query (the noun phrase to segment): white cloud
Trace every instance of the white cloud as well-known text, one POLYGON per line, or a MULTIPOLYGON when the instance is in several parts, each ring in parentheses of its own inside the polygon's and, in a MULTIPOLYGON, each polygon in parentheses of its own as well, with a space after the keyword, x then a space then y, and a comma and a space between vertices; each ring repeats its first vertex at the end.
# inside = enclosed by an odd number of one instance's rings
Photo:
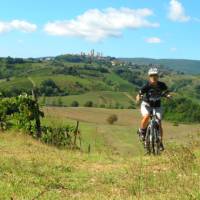
POLYGON ((116 9, 112 8, 108 8, 102 11, 97 9, 89 10, 73 19, 64 21, 60 21, 50 22, 45 25, 44 31, 51 35, 62 36, 72 36, 81 37, 88 40, 95 42, 99 41, 107 37, 116 37, 121 35, 123 30, 127 28, 134 29, 150 27, 159 27, 159 24, 157 23, 150 22, 147 18, 153 15, 153 11, 148 8, 132 10, 134 9, 124 8, 116 9))
POLYGON ((36 31, 37 27, 36 25, 23 20, 13 20, 9 22, 1 21, 0 22, 0 33, 3 33, 8 32, 14 30, 18 30, 24 32, 32 32, 36 31))
POLYGON ((160 38, 156 37, 152 37, 150 38, 146 38, 146 42, 152 44, 157 44, 162 42, 162 40, 160 38))
POLYGON ((186 15, 185 9, 182 4, 179 0, 171 0, 170 3, 169 9, 169 13, 168 16, 170 20, 178 22, 188 22, 191 18, 190 16, 186 15))

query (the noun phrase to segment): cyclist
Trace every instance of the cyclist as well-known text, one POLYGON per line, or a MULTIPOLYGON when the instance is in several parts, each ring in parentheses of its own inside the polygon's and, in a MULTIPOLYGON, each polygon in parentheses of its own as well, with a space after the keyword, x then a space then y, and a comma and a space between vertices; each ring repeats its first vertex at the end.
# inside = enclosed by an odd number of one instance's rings
POLYGON ((144 142, 145 140, 146 132, 149 121, 152 108, 155 108, 157 117, 160 121, 161 144, 161 148, 160 150, 164 151, 163 138, 163 131, 161 122, 162 118, 161 98, 164 93, 167 98, 171 98, 171 96, 165 83, 159 81, 159 72, 157 68, 151 68, 148 73, 149 79, 149 80, 141 89, 139 93, 136 98, 136 101, 139 102, 142 100, 141 107, 141 113, 143 117, 141 123, 138 133, 140 137, 144 142))

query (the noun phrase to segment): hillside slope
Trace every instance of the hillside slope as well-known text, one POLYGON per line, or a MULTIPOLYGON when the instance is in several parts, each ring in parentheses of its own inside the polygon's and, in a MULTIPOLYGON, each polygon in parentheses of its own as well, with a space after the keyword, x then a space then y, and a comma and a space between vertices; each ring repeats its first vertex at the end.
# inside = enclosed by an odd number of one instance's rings
POLYGON ((187 73, 192 74, 200 73, 200 62, 199 60, 195 60, 177 59, 160 59, 142 58, 120 58, 120 60, 125 61, 131 62, 142 65, 155 64, 162 65, 167 68, 178 71, 187 73))
MULTIPOLYGON (((101 58, 91 58, 86 56, 74 55, 63 55, 49 59, 30 59, 4 58, 0 58, 0 93, 2 97, 6 97, 17 96, 25 92, 31 95, 33 88, 37 88, 37 92, 40 97, 42 105, 65 106, 72 106, 76 105, 85 106, 92 102, 92 106, 96 107, 117 108, 134 108, 134 98, 139 89, 147 82, 147 73, 150 67, 149 62, 154 60, 147 60, 142 64, 137 64, 126 62, 120 62, 117 59, 105 57, 101 58)), ((160 66, 161 77, 161 81, 165 81, 169 87, 170 91, 174 92, 178 96, 190 99, 199 105, 200 94, 199 96, 200 84, 200 80, 198 75, 193 75, 183 74, 176 71, 178 67, 184 66, 188 69, 192 70, 193 68, 197 69, 198 61, 178 60, 164 60, 165 64, 169 63, 169 67, 174 65, 175 70, 171 70, 166 67, 160 66)), ((140 63, 145 60, 138 59, 140 63)))
POLYGON ((166 151, 160 157, 144 156, 144 151, 136 133, 140 116, 138 111, 124 110, 117 110, 89 108, 60 108, 44 107, 45 116, 42 120, 43 125, 53 124, 54 127, 60 127, 67 124, 75 124, 78 119, 80 122, 81 140, 81 149, 77 150, 57 148, 53 146, 43 144, 39 141, 26 134, 15 131, 0 133, 0 151, 1 155, 0 160, 0 199, 5 200, 15 199, 26 200, 80 200, 116 200, 145 199, 149 200, 154 199, 186 199, 199 199, 200 177, 200 164, 199 141, 197 134, 200 125, 184 125, 174 126, 168 122, 164 123, 166 151), (119 120, 113 125, 107 124, 107 118, 112 114, 116 114, 119 120))
POLYGON ((194 154, 194 150, 181 147, 169 147, 165 154, 160 157, 145 157, 141 156, 132 158, 133 157, 114 155, 110 152, 104 153, 93 153, 89 154, 67 150, 60 150, 50 146, 44 145, 28 136, 17 133, 0 133, 0 150, 1 154, 0 161, 0 173, 1 177, 0 182, 0 199, 6 200, 13 199, 22 199, 31 200, 35 199, 46 200, 103 200, 113 199, 114 200, 145 199, 149 200, 154 199, 190 199, 191 195, 193 199, 199 199, 199 195, 200 171, 199 167, 200 161, 199 153, 194 154))

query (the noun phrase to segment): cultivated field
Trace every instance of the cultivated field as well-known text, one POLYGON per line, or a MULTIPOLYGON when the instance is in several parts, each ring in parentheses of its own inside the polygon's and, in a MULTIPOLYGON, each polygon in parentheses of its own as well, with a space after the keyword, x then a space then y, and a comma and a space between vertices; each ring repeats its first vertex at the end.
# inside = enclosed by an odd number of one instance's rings
POLYGON ((89 101, 92 101, 94 105, 100 107, 100 106, 109 107, 115 107, 118 105, 119 107, 123 106, 124 108, 128 108, 133 100, 133 97, 127 92, 121 92, 103 91, 99 91, 97 92, 89 92, 84 94, 74 95, 60 97, 54 96, 56 97, 50 97, 40 98, 40 102, 43 103, 45 103, 47 105, 54 105, 54 106, 59 104, 59 101, 62 101, 62 105, 65 106, 71 106, 71 105, 73 101, 77 101, 78 102, 80 106, 84 106, 85 103, 89 101), (45 102, 42 101, 46 100, 45 101, 45 102))

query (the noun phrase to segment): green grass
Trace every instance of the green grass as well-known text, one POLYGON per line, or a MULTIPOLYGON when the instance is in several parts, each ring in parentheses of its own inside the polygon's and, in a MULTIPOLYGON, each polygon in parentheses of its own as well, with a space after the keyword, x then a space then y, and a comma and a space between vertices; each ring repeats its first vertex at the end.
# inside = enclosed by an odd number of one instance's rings
POLYGON ((5 89, 8 90, 12 88, 16 88, 18 89, 23 88, 28 89, 33 87, 32 84, 28 78, 22 77, 20 78, 15 78, 9 81, 5 81, 4 79, 3 83, 2 81, 0 87, 1 89, 5 89))
POLYGON ((52 146, 45 145, 25 134, 13 132, 0 133, 0 199, 5 200, 10 199, 31 200, 35 199, 44 200, 61 200, 65 199, 74 200, 122 200, 143 199, 147 200, 174 199, 186 200, 191 199, 199 199, 200 195, 200 159, 199 142, 194 137, 199 129, 199 125, 180 125, 176 127, 168 123, 164 123, 166 146, 166 150, 160 157, 145 156, 141 146, 135 133, 140 117, 139 111, 123 110, 115 110, 88 108, 47 108, 43 108, 46 116, 43 120, 43 124, 50 124, 56 126, 61 126, 64 124, 75 124, 78 119, 80 122, 80 127, 82 138, 82 144, 81 151, 74 151, 56 148, 52 146), (117 123, 113 125, 109 125, 106 121, 107 117, 113 113, 118 115, 119 119, 117 123), (88 144, 92 150, 88 153, 88 144), (187 137, 187 133, 194 138, 187 137))
MULTIPOLYGON (((73 95, 61 97, 46 97, 45 100, 46 105, 50 105, 57 104, 58 106, 58 101, 61 100, 64 106, 70 106, 73 101, 78 101, 79 105, 82 106, 88 101, 92 101, 95 105, 99 107, 99 106, 103 105, 107 107, 114 107, 119 104, 119 107, 122 106, 126 108, 130 106, 130 103, 133 98, 133 96, 131 100, 131 95, 125 92, 120 92, 104 91, 101 91, 97 92, 89 92, 84 94, 78 95, 73 95)), ((40 98, 40 102, 44 101, 44 98, 40 98)))
MULTIPOLYGON (((80 127, 82 135, 83 140, 82 145, 82 151, 87 152, 89 143, 93 153, 101 151, 108 152, 106 151, 111 151, 112 153, 119 154, 126 156, 130 155, 139 156, 143 152, 136 133, 141 118, 139 110, 122 110, 114 109, 86 108, 67 108, 51 107, 43 108, 46 116, 43 123, 47 123, 56 125, 61 126, 64 124, 76 124, 76 121, 80 121, 80 127), (107 122, 107 118, 112 114, 116 114, 118 117, 118 121, 113 125, 109 125, 107 122)), ((199 131, 199 124, 192 124, 188 125, 184 124, 180 124, 176 126, 168 122, 163 122, 165 138, 165 141, 170 143, 185 144, 192 140, 190 138, 197 138, 197 134, 199 131)))
POLYGON ((127 91, 132 92, 136 90, 135 86, 130 83, 126 80, 123 79, 117 75, 113 73, 111 73, 106 76, 106 81, 110 81, 113 85, 113 87, 114 87, 120 91, 127 91))
POLYGON ((159 157, 147 157, 140 155, 132 157, 126 155, 113 154, 113 150, 93 153, 88 153, 57 149, 55 147, 44 145, 28 136, 20 133, 1 133, 0 138, 0 150, 1 154, 0 161, 1 162, 0 169, 0 199, 11 199, 30 200, 34 199, 45 200, 62 200, 64 199, 75 200, 79 199, 84 200, 100 200, 115 199, 120 200, 145 199, 149 200, 153 199, 157 200, 162 199, 199 199, 200 175, 200 170, 199 166, 200 162, 199 151, 193 145, 190 149, 183 147, 174 146, 170 145, 165 153, 159 157))

